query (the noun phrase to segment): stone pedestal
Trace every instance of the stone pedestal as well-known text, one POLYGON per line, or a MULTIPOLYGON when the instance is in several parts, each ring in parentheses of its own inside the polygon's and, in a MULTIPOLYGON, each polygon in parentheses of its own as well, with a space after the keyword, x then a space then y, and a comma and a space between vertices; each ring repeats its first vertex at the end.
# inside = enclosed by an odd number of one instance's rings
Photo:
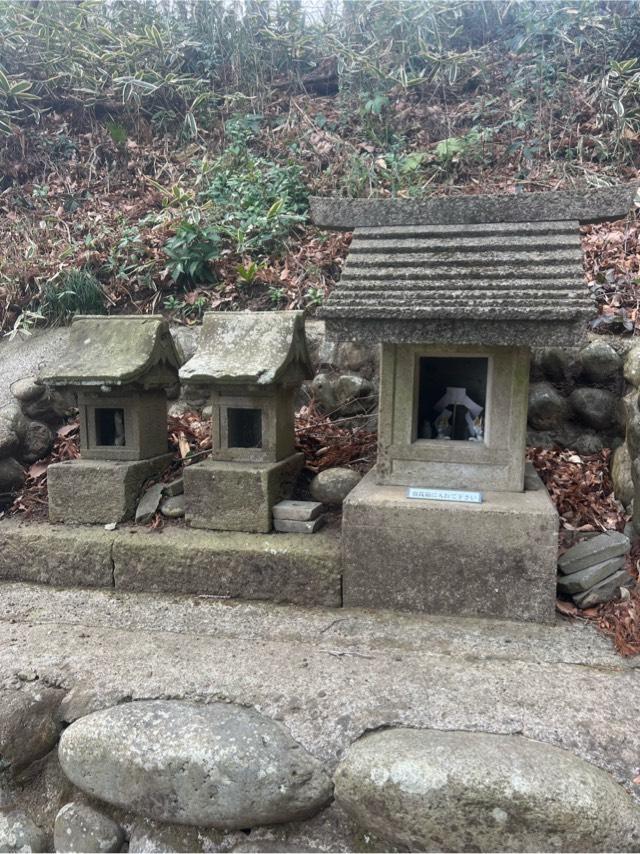
POLYGON ((265 463, 235 462, 210 460, 184 468, 185 497, 185 517, 192 527, 218 530, 268 533, 272 528, 272 508, 278 502, 290 497, 296 479, 303 466, 303 454, 296 453, 278 462, 265 463))
POLYGON ((49 521, 82 524, 105 524, 125 521, 133 518, 140 493, 145 481, 160 474, 171 462, 172 454, 165 454, 139 461, 114 461, 87 459, 80 459, 53 464, 48 469, 49 521))
POLYGON ((444 614, 550 622, 554 619, 556 577, 558 516, 544 487, 532 468, 527 467, 524 493, 485 492, 482 505, 407 499, 405 486, 377 485, 371 472, 346 498, 343 508, 343 602, 345 606, 388 608, 444 614))

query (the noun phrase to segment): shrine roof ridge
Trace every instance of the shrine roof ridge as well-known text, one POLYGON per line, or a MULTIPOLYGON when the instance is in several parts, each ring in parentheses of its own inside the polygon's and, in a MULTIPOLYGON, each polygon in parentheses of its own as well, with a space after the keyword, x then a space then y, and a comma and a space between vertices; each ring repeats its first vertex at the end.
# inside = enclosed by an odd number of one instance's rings
POLYGON ((618 219, 626 216, 632 207, 638 188, 638 182, 605 187, 558 191, 506 194, 443 196, 420 199, 356 199, 312 197, 310 201, 312 222, 319 227, 338 230, 385 226, 398 226, 479 225, 491 223, 530 223, 575 220, 584 224, 618 219))
POLYGON ((146 388, 163 386, 176 381, 178 369, 182 360, 181 355, 175 346, 166 319, 159 315, 124 315, 116 316, 94 315, 75 315, 72 321, 69 333, 68 345, 57 360, 40 372, 39 379, 53 386, 75 386, 79 387, 140 385, 146 388))
POLYGON ((204 314, 202 330, 197 351, 180 369, 180 379, 186 382, 202 384, 247 384, 263 386, 289 382, 295 383, 314 376, 307 348, 304 326, 304 313, 300 311, 263 311, 259 312, 208 312, 204 314))

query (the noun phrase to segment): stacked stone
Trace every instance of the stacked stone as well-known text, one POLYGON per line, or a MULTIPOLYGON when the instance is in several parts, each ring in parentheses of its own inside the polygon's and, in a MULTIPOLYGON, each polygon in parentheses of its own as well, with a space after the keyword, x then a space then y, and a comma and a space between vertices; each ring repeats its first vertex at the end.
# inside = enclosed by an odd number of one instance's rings
POLYGON ((611 600, 620 596, 621 588, 629 589, 635 585, 635 581, 624 568, 626 557, 630 549, 630 541, 626 535, 616 532, 611 532, 580 541, 560 557, 558 563, 560 574, 558 589, 571 597, 578 608, 588 608, 611 600))
POLYGON ((325 507, 321 502, 293 500, 284 500, 273 506, 273 517, 275 530, 284 533, 314 533, 322 527, 326 521, 325 507))
POLYGON ((536 352, 532 366, 528 418, 528 444, 543 447, 559 444, 583 454, 596 453, 604 447, 616 447, 622 444, 624 435, 625 415, 623 400, 625 381, 622 357, 610 343, 601 338, 593 340, 579 351, 559 348, 549 348, 536 352))
POLYGON ((16 402, 8 404, 0 409, 0 506, 9 504, 17 492, 25 483, 25 466, 47 455, 53 446, 54 433, 52 428, 60 424, 66 408, 65 399, 57 392, 51 390, 33 378, 29 377, 12 383, 11 390, 16 402))

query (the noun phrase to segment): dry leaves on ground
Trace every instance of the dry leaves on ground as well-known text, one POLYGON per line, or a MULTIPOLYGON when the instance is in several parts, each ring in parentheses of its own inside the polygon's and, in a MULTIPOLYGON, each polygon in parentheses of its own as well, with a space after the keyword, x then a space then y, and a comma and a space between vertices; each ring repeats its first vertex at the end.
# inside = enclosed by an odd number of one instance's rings
POLYGON ((302 407, 296 416, 295 432, 296 436, 296 449, 305 455, 305 467, 310 471, 315 473, 334 466, 349 466, 363 472, 371 468, 375 460, 377 447, 377 433, 351 426, 354 420, 348 418, 333 420, 320 412, 312 401, 309 405, 302 407))

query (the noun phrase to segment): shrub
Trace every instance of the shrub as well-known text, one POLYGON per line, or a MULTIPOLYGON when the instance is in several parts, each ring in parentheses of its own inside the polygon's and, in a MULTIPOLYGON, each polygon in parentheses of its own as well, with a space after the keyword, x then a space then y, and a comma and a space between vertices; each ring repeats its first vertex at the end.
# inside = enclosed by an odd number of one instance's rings
POLYGON ((69 320, 76 314, 106 314, 104 292, 97 278, 89 271, 85 269, 69 269, 62 271, 57 280, 51 280, 45 285, 42 296, 41 309, 42 314, 50 323, 63 323, 69 320))

